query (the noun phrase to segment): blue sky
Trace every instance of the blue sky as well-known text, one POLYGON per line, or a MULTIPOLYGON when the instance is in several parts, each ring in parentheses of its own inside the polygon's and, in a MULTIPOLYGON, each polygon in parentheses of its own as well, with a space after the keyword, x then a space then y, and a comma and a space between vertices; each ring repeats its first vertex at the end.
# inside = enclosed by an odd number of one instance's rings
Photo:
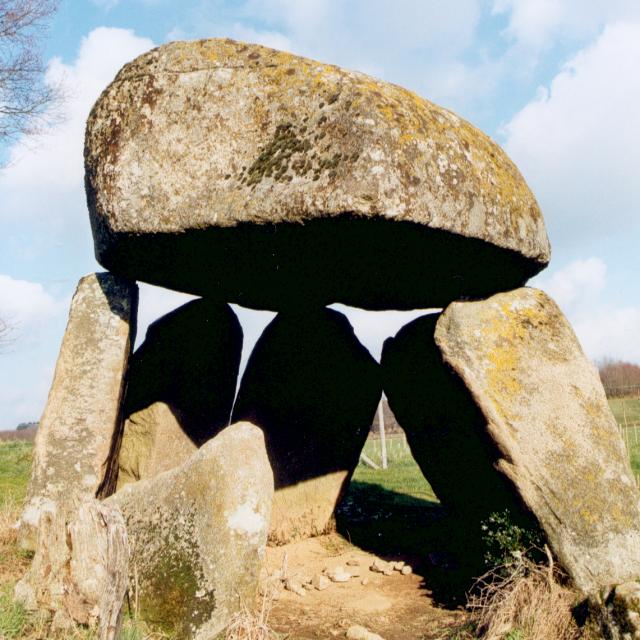
MULTIPOLYGON (((197 1, 145 0, 63 0, 45 46, 49 81, 62 83, 68 96, 60 120, 40 139, 21 141, 1 153, 11 161, 0 173, 0 315, 14 323, 13 341, 0 353, 0 429, 39 418, 46 398, 73 291, 81 275, 101 268, 95 263, 83 188, 82 152, 84 121, 93 102, 125 62, 168 40, 224 36, 264 44, 364 72, 403 85, 467 118, 502 144, 528 180, 544 211, 553 251, 551 266, 532 282, 549 292, 567 313, 588 355, 595 360, 607 356, 640 363, 640 72, 640 3, 636 0, 288 0, 197 1)), ((348 312, 358 335, 376 357, 383 340, 416 314, 354 312, 348 312)), ((147 323, 186 298, 144 285, 141 295, 140 334, 147 323)), ((248 345, 252 344, 271 314, 240 311, 248 345)))

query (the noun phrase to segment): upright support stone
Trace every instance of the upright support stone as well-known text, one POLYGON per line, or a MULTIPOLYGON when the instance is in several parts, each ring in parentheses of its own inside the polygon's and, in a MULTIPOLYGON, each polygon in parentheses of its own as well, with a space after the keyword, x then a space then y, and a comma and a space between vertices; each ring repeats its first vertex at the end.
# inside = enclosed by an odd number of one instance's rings
POLYGON ((102 480, 112 438, 119 424, 126 369, 135 334, 138 293, 134 283, 109 273, 97 273, 81 278, 71 304, 69 319, 58 359, 52 385, 36 438, 33 467, 26 504, 20 523, 20 539, 22 547, 33 549, 35 545, 35 532, 42 512, 55 510, 57 501, 68 502, 72 496, 94 496, 102 480))
POLYGON ((477 491, 476 504, 486 499, 492 509, 512 503, 511 494, 537 519, 558 559, 579 589, 590 593, 603 586, 635 580, 640 576, 640 499, 618 427, 611 412, 595 367, 586 359, 571 327, 553 301, 540 290, 520 289, 481 301, 452 303, 437 320, 420 319, 405 328, 384 347, 385 390, 395 415, 414 440, 429 443, 430 452, 414 446, 416 457, 425 470, 442 455, 446 461, 469 451, 465 439, 470 437, 478 454, 463 477, 456 477, 456 467, 448 471, 442 460, 433 475, 436 493, 452 497, 457 507, 464 510, 464 501, 457 498, 477 491), (499 494, 490 493, 490 486, 501 488, 499 494))
POLYGON ((263 429, 274 474, 276 491, 271 519, 270 542, 280 543, 323 533, 331 526, 334 510, 356 466, 371 424, 381 392, 380 367, 357 339, 346 317, 334 310, 319 308, 278 314, 259 339, 248 362, 235 405, 233 421, 249 420, 263 429))
POLYGON ((149 327, 144 341, 131 357, 124 400, 122 440, 114 443, 104 495, 109 495, 129 482, 151 477, 183 463, 204 443, 228 425, 234 400, 242 347, 242 330, 235 314, 229 305, 199 299, 189 302, 159 319, 149 327))
POLYGON ((119 509, 124 514, 131 551, 130 571, 132 601, 137 604, 139 617, 170 635, 182 639, 209 640, 216 637, 228 624, 233 614, 253 605, 266 544, 273 490, 273 477, 266 453, 263 433, 249 422, 230 425, 205 444, 182 465, 149 479, 129 484, 103 502, 110 507, 119 509))

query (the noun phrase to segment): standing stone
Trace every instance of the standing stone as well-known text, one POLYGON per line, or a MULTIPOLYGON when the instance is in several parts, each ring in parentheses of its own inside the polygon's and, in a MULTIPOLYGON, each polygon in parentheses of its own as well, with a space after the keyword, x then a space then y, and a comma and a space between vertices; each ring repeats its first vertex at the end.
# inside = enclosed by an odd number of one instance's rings
POLYGON ((322 308, 278 314, 268 326, 254 348, 243 377, 234 410, 234 420, 249 420, 263 429, 274 475, 276 491, 272 513, 270 542, 281 543, 323 533, 331 526, 334 510, 356 466, 381 394, 379 366, 357 339, 346 317, 333 310, 322 308))
POLYGON ((123 412, 124 420, 121 443, 116 443, 110 461, 109 487, 104 495, 112 494, 116 481, 113 472, 117 470, 117 486, 153 476, 183 463, 204 443, 229 424, 235 393, 242 346, 242 330, 235 314, 229 306, 201 299, 189 302, 156 321, 148 328, 145 340, 131 357, 123 412))
POLYGON ((48 399, 36 437, 33 466, 26 504, 20 523, 20 541, 24 548, 34 549, 36 529, 42 512, 55 510, 58 502, 69 501, 73 495, 95 496, 103 477, 111 441, 118 428, 126 369, 135 334, 138 293, 136 284, 109 273, 96 273, 82 278, 73 297, 68 321, 48 399))
POLYGON ((137 616, 169 635, 185 639, 210 640, 225 628, 233 614, 254 603, 261 565, 265 550, 273 491, 273 479, 261 430, 248 423, 239 423, 226 428, 204 445, 181 466, 149 479, 127 485, 105 501, 108 506, 119 508, 124 515, 131 549, 131 569, 132 597, 138 604, 137 616))
MULTIPOLYGON (((385 387, 392 409, 405 429, 433 447, 431 455, 414 446, 416 457, 425 470, 441 454, 452 460, 459 451, 466 460, 469 436, 478 455, 464 476, 457 476, 460 466, 447 473, 452 495, 468 496, 477 490, 476 504, 486 499, 495 510, 501 500, 510 507, 510 493, 537 519, 553 550, 579 590, 590 592, 602 586, 634 580, 640 575, 640 505, 638 493, 619 429, 610 410, 596 369, 585 356, 571 328, 553 300, 536 289, 520 289, 481 301, 452 303, 437 320, 421 318, 402 330, 396 339, 386 342, 384 351, 385 387), (400 387, 413 379, 404 392, 400 387), (487 493, 493 487, 500 493, 487 493)), ((434 473, 434 490, 446 496, 447 466, 441 464, 434 473)), ((464 508, 464 502, 457 499, 456 506, 464 508)))
POLYGON ((520 286, 549 262, 549 245, 542 216, 534 197, 514 164, 490 138, 455 114, 403 88, 361 74, 261 46, 228 40, 213 39, 165 44, 126 64, 96 102, 87 122, 85 149, 86 190, 98 261, 115 272, 166 287, 255 308, 283 310, 295 300, 309 307, 338 302, 371 309, 440 307, 461 296, 483 296, 520 286))

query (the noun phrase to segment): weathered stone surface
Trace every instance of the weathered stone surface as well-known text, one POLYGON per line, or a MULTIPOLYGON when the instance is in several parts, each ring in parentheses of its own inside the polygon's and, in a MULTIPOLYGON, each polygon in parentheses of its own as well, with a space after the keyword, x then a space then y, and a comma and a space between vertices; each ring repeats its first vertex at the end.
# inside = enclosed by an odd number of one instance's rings
POLYGON ((130 415, 125 422, 121 446, 117 461, 118 469, 116 488, 119 489, 129 483, 152 477, 182 464, 197 451, 198 447, 186 434, 176 416, 169 406, 163 402, 155 402, 148 407, 130 415))
POLYGON ((415 308, 444 304, 461 295, 483 295, 519 286, 548 263, 549 247, 543 220, 536 202, 516 167, 493 141, 459 117, 402 88, 360 74, 259 46, 226 40, 203 40, 195 42, 174 42, 148 52, 124 67, 98 100, 88 120, 85 151, 87 194, 98 261, 116 272, 160 285, 261 308, 282 308, 299 299, 320 304, 339 302, 370 308, 415 308))
POLYGON ((356 466, 381 394, 379 366, 357 339, 346 317, 331 309, 316 309, 298 313, 278 314, 268 326, 254 348, 243 377, 234 410, 234 420, 249 420, 263 429, 274 475, 276 491, 271 519, 270 542, 279 543, 322 533, 331 525, 334 509, 356 466))
POLYGON ((137 583, 138 615, 152 625, 177 637, 210 640, 223 630, 232 614, 240 610, 243 604, 252 603, 256 593, 261 564, 265 549, 273 490, 273 479, 261 430, 248 423, 238 423, 226 428, 204 445, 183 465, 152 478, 127 485, 104 502, 118 508, 124 513, 131 550, 131 578, 137 583))
MULTIPOLYGON (((120 442, 114 443, 110 464, 117 467, 117 486, 150 477, 181 464, 189 458, 198 447, 228 425, 234 399, 242 347, 242 330, 235 314, 228 305, 195 299, 159 319, 149 327, 145 340, 131 357, 123 413, 125 418, 120 442)), ((111 477, 111 490, 106 495, 113 492, 115 478, 111 477)))
POLYGON ((119 510, 88 496, 72 497, 67 502, 59 504, 55 512, 43 512, 38 531, 36 550, 31 566, 15 589, 16 598, 30 610, 36 610, 53 616, 52 625, 54 629, 69 629, 78 624, 97 627, 99 640, 116 640, 119 636, 124 598, 129 586, 129 546, 124 521, 119 510))
MULTIPOLYGON (((442 428, 443 445, 451 446, 460 435, 449 433, 459 426, 468 433, 483 430, 479 442, 484 438, 487 464, 492 463, 503 480, 537 519, 559 560, 580 590, 593 591, 602 586, 633 580, 640 575, 640 507, 638 492, 616 422, 610 410, 596 370, 584 355, 572 330, 555 303, 539 290, 523 289, 481 301, 452 303, 435 324, 435 344, 441 360, 439 377, 450 376, 449 388, 457 388, 456 397, 469 396, 463 410, 469 417, 466 427, 455 422, 442 428)), ((420 397, 397 399, 390 385, 386 388, 391 406, 403 426, 408 426, 407 417, 422 415, 423 424, 416 420, 411 429, 430 428, 426 408, 420 397), (411 401, 420 409, 411 409, 411 401)), ((426 330, 416 332, 414 351, 424 350, 430 339, 426 330)), ((430 354, 429 366, 438 367, 437 358, 430 354)), ((457 482, 453 472, 449 483, 457 482)), ((464 479, 475 478, 474 471, 464 479)), ((492 497, 482 491, 482 498, 492 497)))
POLYGON ((34 549, 35 531, 42 511, 55 511, 57 501, 68 502, 74 494, 94 497, 102 480, 111 440, 119 424, 125 373, 135 333, 138 294, 136 284, 107 273, 90 274, 81 279, 72 301, 68 322, 57 363, 52 385, 36 438, 32 472, 26 504, 20 523, 20 539, 23 547, 34 549))

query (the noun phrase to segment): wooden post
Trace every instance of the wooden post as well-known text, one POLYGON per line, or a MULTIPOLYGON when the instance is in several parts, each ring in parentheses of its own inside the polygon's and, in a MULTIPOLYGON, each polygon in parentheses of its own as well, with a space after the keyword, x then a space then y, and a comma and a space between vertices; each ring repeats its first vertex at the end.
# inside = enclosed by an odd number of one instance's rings
POLYGON ((386 444, 385 433, 384 413, 383 404, 383 397, 380 401, 378 409, 379 427, 380 439, 381 443, 381 447, 382 469, 388 469, 386 444))

